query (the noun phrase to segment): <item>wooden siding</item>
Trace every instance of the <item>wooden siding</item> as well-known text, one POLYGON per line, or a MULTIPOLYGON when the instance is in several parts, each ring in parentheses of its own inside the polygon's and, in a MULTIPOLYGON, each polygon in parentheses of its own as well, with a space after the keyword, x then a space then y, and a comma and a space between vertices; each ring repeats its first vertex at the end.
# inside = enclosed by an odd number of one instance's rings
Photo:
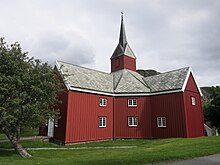
POLYGON ((142 97, 115 97, 72 91, 59 96, 63 103, 61 106, 61 119, 59 119, 59 127, 55 129, 55 140, 59 140, 65 143, 70 143, 117 138, 153 138, 186 137, 196 137, 203 136, 204 132, 201 97, 191 74, 190 75, 184 92, 175 93, 142 97), (138 126, 128 126, 128 117, 138 117, 138 126), (157 127, 157 117, 166 117, 166 127, 157 127), (99 117, 107 117, 107 127, 99 128, 99 117), (137 107, 128 107, 128 99, 137 99, 137 107), (102 98, 107 99, 107 106, 99 106, 99 99, 102 98), (196 105, 192 107, 191 100, 192 95, 196 100, 196 105))
POLYGON ((152 137, 151 132, 151 117, 150 98, 148 97, 115 97, 114 100, 114 138, 150 138, 152 137), (128 124, 128 117, 138 117, 138 126, 129 127, 128 124), (128 107, 128 99, 137 99, 137 107, 128 107))
POLYGON ((183 93, 175 93, 173 94, 168 94, 152 96, 151 98, 152 118, 152 129, 153 137, 156 138, 160 138, 179 137, 186 137, 186 132, 184 114, 184 110, 183 93), (166 127, 157 127, 157 117, 166 117, 166 127))
POLYGON ((121 55, 123 56, 119 56, 118 58, 111 59, 111 72, 113 72, 123 69, 128 69, 134 71, 136 71, 136 59, 130 57, 125 55, 121 55), (119 61, 119 62, 117 61, 118 59, 119 61))
POLYGON ((185 109, 186 123, 187 133, 187 137, 199 137, 204 135, 204 122, 202 108, 202 104, 201 97, 199 93, 199 91, 196 85, 193 77, 192 74, 190 74, 186 87, 184 94, 185 109), (192 105, 191 98, 192 97, 194 97, 196 101, 196 105, 192 105))
POLYGON ((57 142, 63 142, 65 141, 66 131, 66 125, 67 113, 68 97, 68 92, 61 92, 59 95, 59 99, 60 103, 59 103, 58 107, 60 111, 60 118, 58 120, 58 127, 54 127, 54 140, 57 142))
POLYGON ((105 96, 85 93, 71 91, 69 92, 68 103, 67 121, 66 132, 66 139, 65 143, 79 142, 97 140, 107 139, 111 139, 113 136, 113 101, 112 97, 105 96), (99 124, 99 117, 103 117, 107 117, 107 127, 103 128, 100 128, 98 124, 99 124), (105 107, 100 107, 99 104, 99 99, 101 98, 106 98, 107 100, 107 106, 105 107))

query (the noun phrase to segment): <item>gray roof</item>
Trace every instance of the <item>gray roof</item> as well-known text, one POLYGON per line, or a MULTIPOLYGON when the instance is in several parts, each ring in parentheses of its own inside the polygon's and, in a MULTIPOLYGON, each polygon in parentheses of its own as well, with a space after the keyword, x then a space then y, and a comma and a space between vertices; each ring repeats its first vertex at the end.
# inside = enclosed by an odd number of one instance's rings
POLYGON ((57 66, 60 71, 64 77, 64 81, 70 86, 74 88, 80 89, 84 89, 92 91, 98 91, 108 93, 122 94, 143 93, 150 93, 166 91, 170 91, 183 88, 183 86, 189 70, 189 67, 160 74, 148 77, 144 77, 138 73, 130 70, 124 69, 111 73, 107 73, 94 70, 82 67, 59 61, 57 61, 57 66))
POLYGON ((113 87, 112 78, 113 76, 107 73, 102 72, 90 69, 89 69, 75 65, 70 64, 59 61, 57 61, 58 64, 61 69, 61 70, 65 77, 67 83, 72 87, 90 90, 100 91, 105 92, 112 93, 113 91, 113 87))
POLYGON ((185 67, 187 68, 184 68, 160 74, 147 77, 145 77, 143 78, 146 83, 147 83, 151 90, 151 92, 156 92, 167 91, 177 89, 182 89, 183 86, 187 75, 189 70, 189 67, 185 67))
POLYGON ((113 76, 114 89, 114 93, 145 93, 150 92, 150 88, 148 88, 146 83, 143 80, 141 75, 136 72, 129 70, 125 69, 115 72, 111 73, 113 76))
POLYGON ((116 58, 122 55, 126 55, 128 56, 136 59, 135 55, 134 54, 127 41, 125 30, 125 28, 123 18, 123 14, 121 17, 121 25, 119 38, 119 42, 112 56, 111 55, 111 59, 116 58))

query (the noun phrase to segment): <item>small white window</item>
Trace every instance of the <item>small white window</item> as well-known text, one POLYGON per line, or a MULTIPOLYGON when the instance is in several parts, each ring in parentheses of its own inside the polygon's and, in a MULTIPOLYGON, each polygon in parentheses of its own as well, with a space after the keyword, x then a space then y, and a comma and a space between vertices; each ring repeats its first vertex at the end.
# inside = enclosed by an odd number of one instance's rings
POLYGON ((100 99, 100 106, 107 106, 107 99, 101 98, 100 99))
POLYGON ((58 127, 58 118, 55 118, 54 122, 55 124, 54 123, 55 127, 58 127))
POLYGON ((136 107, 137 105, 137 99, 128 99, 128 106, 131 107, 136 107))
POLYGON ((157 126, 160 127, 166 127, 166 117, 157 117, 157 126))
POLYGON ((193 106, 196 105, 196 101, 195 97, 191 97, 191 103, 193 106))
POLYGON ((99 117, 99 127, 106 127, 107 123, 107 117, 99 117))
POLYGON ((137 126, 138 124, 138 118, 136 117, 128 117, 128 126, 137 126))

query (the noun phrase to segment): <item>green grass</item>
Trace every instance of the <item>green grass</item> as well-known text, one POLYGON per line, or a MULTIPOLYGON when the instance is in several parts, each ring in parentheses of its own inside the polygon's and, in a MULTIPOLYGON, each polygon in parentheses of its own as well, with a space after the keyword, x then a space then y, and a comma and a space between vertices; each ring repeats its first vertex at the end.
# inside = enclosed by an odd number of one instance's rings
MULTIPOLYGON (((22 129, 21 133, 21 137, 36 136, 40 133, 39 132, 38 128, 26 128, 22 129)), ((5 134, 0 134, 0 139, 4 139, 7 138, 5 134)))
POLYGON ((25 128, 21 130, 21 137, 35 136, 39 135, 39 128, 25 128))
POLYGON ((3 138, 7 138, 4 134, 0 134, 0 139, 3 138))
MULTIPOLYGON (((184 159, 213 154, 220 153, 220 137, 205 137, 201 138, 184 139, 182 138, 172 139, 146 140, 121 140, 101 142, 96 142, 85 144, 80 144, 69 146, 59 146, 54 144, 50 144, 46 142, 41 142, 40 140, 28 141, 23 141, 22 143, 24 147, 79 147, 92 147, 115 146, 138 146, 134 148, 122 149, 95 149, 75 150, 53 151, 28 151, 34 156, 29 159, 23 159, 13 151, 0 151, 0 164, 3 165, 13 164, 20 165, 38 164, 43 165, 53 165, 60 164, 65 165, 69 164, 98 165, 102 164, 106 165, 111 164, 130 164, 134 165, 151 163, 181 159, 184 159)), ((0 147, 6 148, 10 148, 12 146, 8 143, 0 143, 0 147)))

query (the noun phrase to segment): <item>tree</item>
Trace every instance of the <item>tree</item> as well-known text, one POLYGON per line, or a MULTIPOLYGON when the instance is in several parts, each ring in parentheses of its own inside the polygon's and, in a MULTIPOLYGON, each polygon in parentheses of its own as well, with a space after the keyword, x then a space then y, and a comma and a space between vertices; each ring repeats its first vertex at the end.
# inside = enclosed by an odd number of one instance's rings
POLYGON ((210 101, 207 101, 209 102, 203 104, 204 117, 206 121, 210 121, 214 127, 215 127, 219 130, 217 131, 220 132, 220 87, 218 86, 214 87, 211 87, 210 92, 211 93, 210 97, 210 101))
POLYGON ((26 158, 31 156, 22 146, 20 143, 20 132, 22 128, 27 127, 35 127, 40 125, 40 123, 45 122, 48 118, 57 116, 58 112, 55 108, 57 98, 57 94, 59 93, 60 89, 59 79, 57 77, 56 71, 50 67, 47 63, 43 63, 33 58, 29 58, 27 54, 23 52, 20 46, 17 42, 9 47, 2 37, 0 39, 0 132, 3 132, 8 138, 13 145, 15 149, 22 157, 26 158))

